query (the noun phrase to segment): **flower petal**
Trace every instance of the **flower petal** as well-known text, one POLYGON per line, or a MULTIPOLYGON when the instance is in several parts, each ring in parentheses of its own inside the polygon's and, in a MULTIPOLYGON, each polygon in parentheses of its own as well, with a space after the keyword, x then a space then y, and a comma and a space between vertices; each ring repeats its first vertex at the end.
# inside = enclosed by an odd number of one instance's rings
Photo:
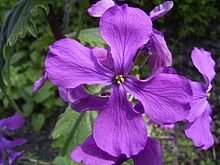
POLYGON ((15 113, 13 116, 0 120, 0 130, 4 129, 3 130, 5 131, 6 130, 16 130, 22 127, 25 121, 25 118, 19 113, 15 113))
POLYGON ((147 143, 143 151, 142 150, 139 154, 132 157, 134 161, 134 165, 162 165, 162 161, 163 157, 162 155, 162 151, 161 147, 159 143, 153 139, 149 137, 148 138, 147 143))
POLYGON ((92 110, 98 110, 102 109, 103 106, 108 102, 108 98, 106 97, 102 97, 89 94, 85 91, 82 85, 79 86, 75 88, 59 88, 59 92, 62 99, 66 102, 71 103, 71 108, 78 112, 82 112, 92 110))
POLYGON ((94 127, 94 138, 97 146, 111 155, 115 156, 119 156, 123 154, 128 158, 132 155, 138 154, 142 150, 144 149, 146 142, 146 130, 145 126, 144 121, 139 113, 135 113, 132 103, 128 101, 126 93, 122 86, 113 86, 111 95, 107 104, 99 114, 95 122, 94 127))
POLYGON ((10 144, 11 148, 17 147, 23 145, 27 143, 27 140, 23 138, 18 138, 20 139, 17 139, 10 141, 10 144))
POLYGON ((201 49, 195 47, 192 52, 191 55, 192 60, 194 65, 199 71, 203 76, 206 82, 208 92, 209 91, 212 89, 211 82, 215 76, 215 74, 216 74, 214 69, 215 65, 215 61, 213 60, 211 56, 211 52, 206 51, 202 48, 199 48, 201 49))
POLYGON ((108 98, 106 97, 101 97, 93 95, 89 95, 85 98, 83 98, 71 104, 72 109, 74 109, 76 111, 81 112, 95 110, 100 110, 105 106, 108 101, 108 98))
POLYGON ((152 23, 148 15, 141 10, 137 8, 128 7, 126 4, 121 6, 115 6, 108 9, 102 16, 100 22, 100 32, 103 38, 110 47, 112 56, 114 60, 115 69, 117 73, 128 73, 132 66, 132 60, 135 55, 138 48, 145 44, 149 39, 150 35, 152 32, 152 23))
POLYGON ((83 162, 87 165, 107 165, 114 164, 117 162, 117 158, 112 156, 107 153, 103 151, 99 148, 97 146, 92 135, 90 135, 83 144, 77 147, 77 148, 72 151, 71 155, 71 159, 76 162, 79 163, 83 162))
POLYGON ((194 122, 191 123, 187 123, 185 131, 185 133, 188 138, 192 139, 195 146, 200 147, 205 150, 206 150, 211 147, 214 143, 214 140, 212 135, 210 125, 211 127, 212 120, 210 116, 212 111, 210 105, 208 104, 205 111, 201 116, 202 117, 197 118, 194 122))
POLYGON ((192 96, 192 92, 191 87, 188 81, 184 77, 173 74, 166 74, 162 73, 154 76, 147 80, 139 80, 131 76, 127 77, 125 82, 126 88, 133 96, 141 102, 144 108, 146 115, 152 120, 158 124, 171 124, 184 119, 188 116, 190 109, 190 104, 192 96))
POLYGON ((114 62, 112 57, 110 53, 110 48, 107 49, 107 50, 103 48, 99 47, 94 47, 92 50, 93 54, 102 65, 111 70, 115 69, 114 68, 114 62))
POLYGON ((14 152, 9 155, 9 165, 13 165, 16 160, 20 158, 18 157, 21 157, 24 152, 25 151, 20 151, 22 152, 14 152))
POLYGON ((36 80, 34 84, 33 91, 36 92, 40 90, 40 89, 45 83, 47 79, 47 73, 45 72, 43 76, 42 76, 37 80, 36 80))
POLYGON ((109 8, 115 5, 114 1, 112 0, 101 0, 91 6, 88 10, 89 15, 95 17, 101 17, 104 12, 109 8))
POLYGON ((158 69, 159 67, 170 66, 172 65, 172 55, 170 51, 169 50, 163 35, 160 31, 158 31, 155 29, 153 29, 153 33, 151 34, 150 39, 151 49, 152 55, 149 56, 149 61, 148 59, 151 69, 154 71, 158 69))
POLYGON ((72 103, 73 103, 83 98, 85 98, 89 96, 89 95, 84 89, 82 85, 79 86, 75 87, 77 88, 61 88, 60 86, 59 91, 60 96, 65 102, 72 103))
POLYGON ((56 85, 63 88, 74 88, 82 84, 104 84, 106 85, 111 84, 113 73, 108 69, 99 64, 96 58, 92 53, 91 49, 83 46, 78 42, 72 39, 67 38, 65 39, 61 39, 56 42, 51 46, 47 57, 45 63, 46 72, 47 72, 49 80, 53 82, 56 85))
POLYGON ((177 74, 175 69, 173 67, 169 66, 167 67, 160 67, 153 73, 156 75, 162 73, 175 74, 177 74))
POLYGON ((190 122, 192 122, 198 118, 203 114, 206 109, 207 105, 209 104, 206 97, 206 89, 203 84, 202 84, 198 82, 192 82, 191 80, 191 85, 193 93, 193 100, 191 104, 191 108, 190 113, 187 119, 190 122))
POLYGON ((150 17, 152 21, 153 21, 163 16, 172 9, 173 5, 174 5, 173 2, 174 1, 167 1, 155 7, 150 13, 150 17))

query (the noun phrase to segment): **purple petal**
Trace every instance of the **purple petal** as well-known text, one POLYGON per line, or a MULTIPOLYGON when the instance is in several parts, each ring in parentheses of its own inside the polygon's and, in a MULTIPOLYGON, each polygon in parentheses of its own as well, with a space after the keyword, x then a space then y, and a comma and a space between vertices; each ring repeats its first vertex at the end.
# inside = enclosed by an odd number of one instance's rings
POLYGON ((107 104, 99 114, 95 122, 94 127, 94 138, 96 143, 99 148, 114 156, 119 156, 123 154, 128 158, 132 155, 138 154, 142 150, 144 149, 146 142, 146 130, 145 126, 144 121, 139 113, 136 113, 130 101, 128 101, 126 93, 122 86, 113 86, 111 95, 107 104))
POLYGON ((132 60, 135 55, 138 48, 145 44, 149 39, 150 35, 152 32, 152 23, 148 15, 141 10, 137 8, 128 7, 126 4, 121 6, 116 6, 112 7, 105 12, 102 16, 100 22, 100 32, 103 38, 110 47, 112 56, 114 60, 115 69, 117 73, 128 73, 132 66, 132 60))
POLYGON ((200 147, 205 150, 206 150, 211 147, 214 143, 214 140, 212 135, 210 125, 211 127, 212 120, 210 116, 212 111, 210 105, 208 104, 204 113, 198 118, 193 122, 186 125, 185 133, 188 138, 192 139, 195 146, 200 147))
POLYGON ((202 84, 198 82, 192 82, 191 80, 191 85, 193 93, 193 100, 191 104, 191 108, 190 113, 187 119, 189 122, 193 122, 195 120, 203 114, 208 104, 209 104, 207 100, 206 93, 206 89, 203 84, 202 84))
POLYGON ((12 165, 18 158, 19 160, 19 156, 20 158, 24 152, 25 151, 20 151, 22 152, 15 152, 9 155, 9 165, 12 165))
POLYGON ((175 126, 175 124, 163 124, 165 125, 160 125, 160 128, 167 129, 173 129, 175 126))
POLYGON ((79 86, 75 88, 61 88, 60 86, 59 91, 60 97, 66 102, 73 103, 83 98, 85 98, 90 95, 84 90, 84 89, 82 85, 79 86))
POLYGON ((153 139, 149 137, 148 138, 147 143, 144 150, 139 153, 139 154, 132 157, 134 161, 134 165, 162 165, 162 160, 163 158, 162 151, 161 147, 159 143, 153 139))
POLYGON ((172 9, 173 5, 174 5, 173 2, 174 1, 167 1, 155 7, 150 13, 150 17, 152 21, 153 21, 163 16, 172 9))
POLYGON ((214 69, 215 65, 215 61, 213 60, 211 56, 211 52, 205 51, 203 48, 199 49, 195 47, 192 52, 191 55, 192 60, 194 65, 199 71, 203 76, 206 82, 207 87, 207 91, 210 91, 211 87, 212 89, 211 82, 215 76, 215 74, 216 74, 214 69))
POLYGON ((75 149, 72 151, 71 155, 71 159, 76 162, 78 163, 82 163, 83 162, 87 165, 107 165, 114 164, 117 162, 118 158, 114 157, 103 151, 99 148, 97 146, 92 135, 90 136, 89 136, 83 144, 79 146, 75 149))
POLYGON ((92 110, 98 110, 102 109, 103 106, 108 102, 108 98, 106 97, 101 97, 93 95, 88 94, 84 89, 82 85, 79 86, 75 88, 59 88, 59 92, 62 99, 67 102, 72 104, 71 105, 72 109, 73 109, 78 112, 82 112, 92 110))
POLYGON ((27 143, 27 140, 23 138, 19 138, 19 139, 12 140, 10 143, 11 147, 12 148, 16 147, 21 146, 27 143))
POLYGON ((100 110, 105 106, 108 101, 108 98, 106 97, 102 97, 91 95, 89 95, 85 98, 83 98, 71 104, 72 109, 74 109, 76 111, 81 112, 93 110, 100 110))
POLYGON ((188 81, 184 77, 172 74, 166 74, 162 73, 145 80, 139 80, 129 75, 126 79, 126 89, 137 99, 141 102, 144 108, 146 115, 152 120, 158 124, 170 124, 175 123, 184 119, 188 116, 190 109, 190 104, 192 97, 192 92, 191 87, 188 81))
POLYGON ((42 76, 37 80, 36 80, 34 84, 33 91, 36 92, 40 90, 40 89, 45 83, 47 79, 47 73, 45 72, 43 76, 42 76))
POLYGON ((0 120, 0 130, 16 130, 22 127, 25 121, 25 118, 19 113, 15 113, 13 116, 0 120))
POLYGON ((169 66, 167 67, 160 67, 153 73, 156 75, 162 73, 175 74, 177 74, 175 69, 173 67, 169 66))
POLYGON ((115 5, 114 1, 112 0, 101 0, 91 6, 88 10, 89 15, 95 17, 101 17, 106 10, 111 7, 115 5))
POLYGON ((139 100, 136 105, 135 104, 134 109, 138 112, 142 114, 144 113, 144 108, 141 102, 139 100))
POLYGON ((152 70, 153 71, 157 70, 159 67, 170 66, 172 65, 172 55, 170 51, 169 50, 163 35, 161 32, 154 29, 153 28, 153 32, 150 37, 151 49, 152 54, 153 55, 149 56, 149 63, 152 70))
POLYGON ((45 64, 46 71, 48 75, 49 80, 53 82, 56 85, 63 88, 74 88, 82 84, 103 84, 107 85, 111 84, 113 73, 109 69, 105 68, 101 65, 100 65, 95 57, 92 53, 91 49, 83 46, 78 42, 72 39, 67 38, 63 39, 56 41, 51 47, 50 45, 50 50, 46 59, 45 64))
POLYGON ((99 47, 96 47, 92 49, 93 54, 98 60, 102 65, 111 70, 113 70, 114 66, 114 62, 111 54, 110 53, 110 48, 107 49, 107 50, 103 48, 99 47))

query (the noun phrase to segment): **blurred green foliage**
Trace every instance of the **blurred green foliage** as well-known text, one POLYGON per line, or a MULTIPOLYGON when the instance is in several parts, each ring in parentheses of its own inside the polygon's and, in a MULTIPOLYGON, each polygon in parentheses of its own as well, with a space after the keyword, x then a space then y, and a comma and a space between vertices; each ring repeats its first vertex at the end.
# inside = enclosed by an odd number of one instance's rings
MULTIPOLYGON (((54 124, 55 129, 52 134, 53 142, 52 146, 61 149, 61 154, 54 160, 54 164, 59 165, 69 165, 70 160, 68 156, 72 148, 84 141, 87 135, 91 133, 92 122, 94 119, 90 113, 84 115, 80 123, 76 123, 80 115, 66 108, 64 103, 59 99, 57 89, 51 83, 47 82, 39 92, 35 93, 32 92, 34 81, 38 79, 44 72, 44 60, 47 54, 48 46, 60 37, 64 36, 75 37, 83 44, 90 46, 105 45, 104 41, 100 38, 97 27, 98 25, 98 19, 92 18, 86 13, 86 9, 90 6, 88 0, 73 1, 69 1, 70 4, 65 4, 66 1, 54 0, 52 4, 50 0, 40 1, 35 1, 23 0, 19 2, 23 2, 29 3, 29 7, 19 9, 24 12, 15 12, 14 17, 19 18, 20 15, 26 21, 11 20, 12 27, 4 30, 6 38, 1 37, 1 41, 4 45, 8 42, 11 47, 7 47, 7 52, 5 56, 6 62, 4 76, 7 83, 7 92, 20 108, 31 124, 34 132, 39 132, 55 113, 61 114, 56 125, 54 124), (44 9, 35 11, 33 15, 32 11, 33 7, 31 2, 42 3, 44 9), (72 133, 71 129, 67 129, 67 127, 73 128, 77 127, 76 132, 72 133), (64 15, 69 16, 69 19, 64 19, 64 15), (27 31, 31 33, 26 35, 27 31), (17 40, 19 36, 22 38, 17 40), (84 132, 80 131, 81 128, 84 132)), ((169 44, 174 50, 179 49, 178 44, 188 39, 217 38, 216 26, 212 26, 214 21, 220 14, 218 9, 219 3, 215 0, 202 0, 198 1, 192 0, 174 0, 174 8, 164 17, 154 22, 154 27, 163 31, 167 37, 169 44)), ((188 157, 190 165, 196 162, 202 165, 212 165, 220 163, 212 160, 212 157, 205 159, 200 159, 196 153, 200 150, 194 150, 190 141, 186 139, 182 132, 179 139, 174 140, 175 145, 180 148, 182 153, 176 157, 175 152, 170 152, 170 148, 164 147, 165 164, 179 164, 184 161, 178 159, 188 157)), ((155 6, 164 1, 160 0, 129 0, 130 5, 139 7, 149 13, 155 6)), ((4 93, 0 90, 0 114, 1 118, 13 113, 13 107, 4 93)), ((3 32, 3 17, 7 16, 7 12, 15 6, 17 0, 1 0, 0 5, 0 27, 3 32)), ((95 88, 89 87, 88 91, 96 93, 99 88, 95 88)), ((143 75, 147 75, 147 68, 144 68, 143 75)), ((3 46, 0 50, 1 58, 3 51, 3 46)), ((132 164, 132 162, 127 162, 126 165, 132 164)), ((91 4, 96 1, 90 1, 91 4)))

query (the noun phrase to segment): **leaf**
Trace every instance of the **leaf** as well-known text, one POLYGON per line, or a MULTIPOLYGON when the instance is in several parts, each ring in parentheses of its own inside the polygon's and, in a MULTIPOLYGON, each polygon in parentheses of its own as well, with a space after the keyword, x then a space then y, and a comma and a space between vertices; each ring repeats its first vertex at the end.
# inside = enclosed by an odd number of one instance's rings
POLYGON ((41 130, 45 122, 45 118, 44 114, 40 113, 36 114, 33 114, 31 119, 31 123, 35 131, 38 132, 41 130))
POLYGON ((61 150, 61 154, 62 156, 67 155, 78 145, 79 145, 84 142, 84 141, 92 132, 92 126, 96 113, 94 112, 79 113, 69 108, 67 108, 67 109, 64 113, 60 115, 59 119, 52 133, 53 142, 52 145, 53 148, 60 148, 61 150))
POLYGON ((54 159, 53 164, 56 165, 79 165, 79 163, 76 163, 72 161, 68 155, 63 157, 62 156, 58 156, 54 159))
POLYGON ((41 0, 21 0, 9 11, 6 13, 5 18, 3 24, 1 28, 0 37, 0 87, 2 88, 4 87, 3 72, 5 64, 5 57, 4 59, 5 53, 5 49, 6 45, 10 46, 14 45, 19 37, 23 38, 26 34, 28 31, 32 36, 36 37, 37 35, 37 29, 32 19, 32 16, 35 16, 37 13, 37 9, 39 8, 43 8, 46 12, 47 10, 47 2, 49 1, 41 0))
MULTIPOLYGON (((105 46, 106 44, 105 42, 102 38, 99 32, 99 28, 91 28, 87 29, 81 30, 77 39, 79 40, 81 44, 85 45, 94 46, 105 46)), ((72 32, 74 33, 67 34, 66 37, 75 37, 76 33, 77 32, 72 32)))

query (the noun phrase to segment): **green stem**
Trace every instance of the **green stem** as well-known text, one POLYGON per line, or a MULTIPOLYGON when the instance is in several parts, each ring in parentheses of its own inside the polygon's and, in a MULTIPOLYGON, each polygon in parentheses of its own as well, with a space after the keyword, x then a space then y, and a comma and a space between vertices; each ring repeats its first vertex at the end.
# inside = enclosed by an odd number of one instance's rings
POLYGON ((4 88, 1 88, 2 91, 7 98, 8 99, 15 110, 20 113, 23 114, 21 110, 17 105, 13 99, 14 98, 9 97, 11 96, 9 95, 8 94, 5 90, 4 88))
POLYGON ((20 161, 31 162, 38 165, 54 165, 52 163, 38 160, 30 158, 21 158, 20 161))
POLYGON ((80 4, 80 10, 79 14, 78 25, 79 25, 77 29, 75 38, 77 39, 79 37, 80 33, 80 31, 83 27, 83 23, 85 23, 82 21, 86 19, 86 16, 84 19, 85 13, 86 12, 82 12, 87 10, 85 9, 87 9, 89 5, 89 1, 87 0, 82 0, 82 2, 80 4))

